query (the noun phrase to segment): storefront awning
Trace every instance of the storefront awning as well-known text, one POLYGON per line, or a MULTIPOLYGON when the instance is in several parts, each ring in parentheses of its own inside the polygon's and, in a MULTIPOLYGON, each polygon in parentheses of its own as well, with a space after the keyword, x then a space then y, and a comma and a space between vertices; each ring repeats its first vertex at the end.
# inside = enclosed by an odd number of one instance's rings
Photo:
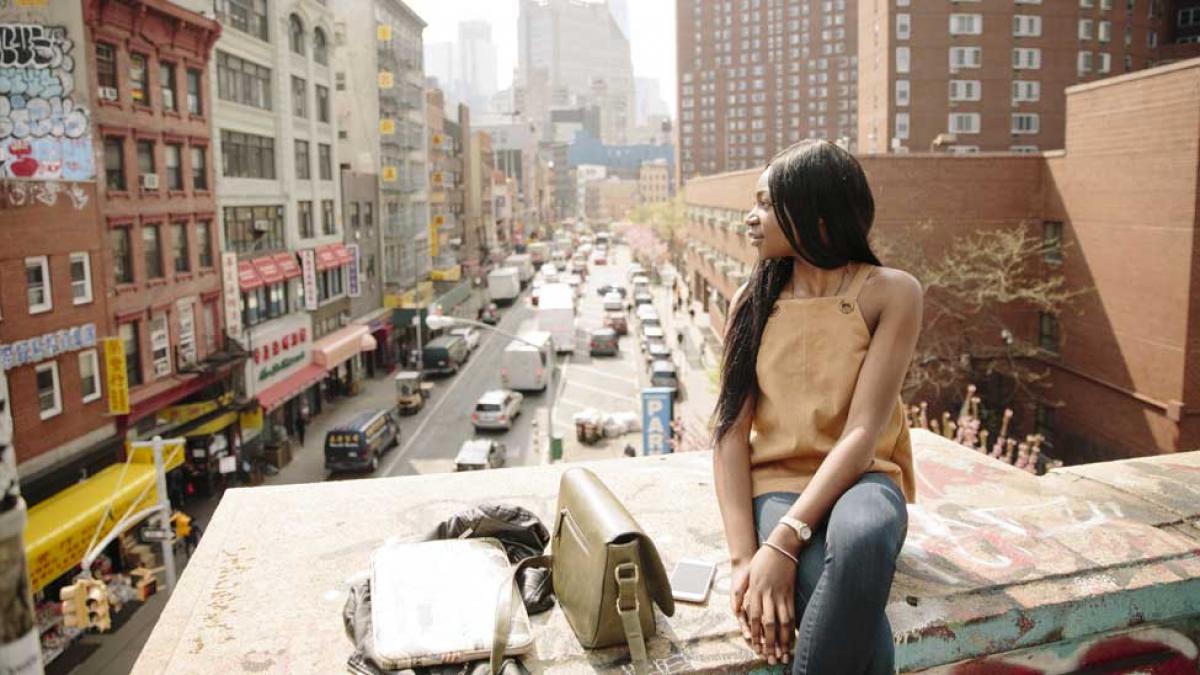
POLYGON ((274 256, 274 260, 283 274, 285 279, 291 279, 301 276, 302 271, 297 261, 294 253, 288 252, 279 253, 274 256))
POLYGON ((238 266, 238 280, 240 289, 244 292, 262 286, 264 282, 253 264, 249 261, 239 261, 238 266))
POLYGON ((260 406, 268 412, 278 407, 305 389, 318 382, 326 376, 326 369, 316 364, 309 364, 285 379, 265 389, 256 396, 260 406))
POLYGON ((331 245, 341 265, 347 265, 353 263, 354 259, 353 253, 345 245, 338 243, 331 245))
POLYGON ((315 248, 317 269, 324 270, 336 267, 342 264, 332 245, 327 245, 315 248))
POLYGON ((269 285, 282 282, 285 278, 283 273, 273 256, 266 256, 253 259, 253 265, 265 284, 269 285))
POLYGON ((183 436, 190 437, 198 437, 210 435, 219 432, 223 430, 238 420, 240 411, 232 410, 207 421, 185 432, 183 436))
MULTIPOLYGON (((370 332, 368 326, 352 325, 339 330, 314 343, 312 350, 314 363, 328 370, 336 366, 364 350, 365 344, 365 339, 370 339, 370 332)), ((374 348, 373 343, 370 349, 374 348)))
MULTIPOLYGON (((27 557, 33 590, 37 591, 80 564, 94 535, 98 541, 111 532, 117 520, 128 513, 132 514, 149 507, 157 501, 155 470, 150 453, 136 453, 128 466, 114 464, 30 508, 25 536, 27 557), (112 513, 108 512, 110 498, 112 502, 112 513), (103 522, 98 533, 96 527, 103 522)), ((163 454, 168 471, 183 462, 183 447, 181 443, 163 454)))

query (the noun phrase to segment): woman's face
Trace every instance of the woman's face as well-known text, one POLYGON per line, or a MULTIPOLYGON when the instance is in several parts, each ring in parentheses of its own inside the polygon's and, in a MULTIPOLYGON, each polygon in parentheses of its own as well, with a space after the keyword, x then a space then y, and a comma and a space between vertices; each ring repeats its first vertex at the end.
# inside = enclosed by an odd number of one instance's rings
POLYGON ((754 205, 744 219, 750 244, 756 248, 760 259, 795 256, 795 252, 783 232, 775 214, 774 206, 770 193, 769 184, 770 166, 762 172, 757 182, 754 205))

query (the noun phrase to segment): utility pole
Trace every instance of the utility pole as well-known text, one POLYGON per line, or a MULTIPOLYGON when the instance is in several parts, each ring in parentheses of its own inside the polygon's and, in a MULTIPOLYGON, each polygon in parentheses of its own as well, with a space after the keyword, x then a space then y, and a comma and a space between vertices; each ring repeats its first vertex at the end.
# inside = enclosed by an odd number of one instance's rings
MULTIPOLYGON (((156 435, 151 442, 154 457, 158 503, 160 510, 158 514, 159 527, 168 532, 172 531, 170 518, 172 513, 167 488, 165 467, 163 455, 163 439, 156 435)), ((173 591, 176 581, 176 572, 174 554, 174 542, 173 537, 167 537, 161 543, 165 574, 166 586, 168 593, 173 591)))

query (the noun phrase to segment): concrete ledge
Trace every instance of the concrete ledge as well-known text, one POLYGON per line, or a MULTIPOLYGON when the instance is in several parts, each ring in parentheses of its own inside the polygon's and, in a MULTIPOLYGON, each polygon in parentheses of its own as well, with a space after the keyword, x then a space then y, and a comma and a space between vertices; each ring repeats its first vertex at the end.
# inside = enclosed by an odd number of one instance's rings
MULTIPOLYGON (((1037 478, 926 432, 914 432, 920 502, 910 507, 910 526, 888 609, 896 637, 898 665, 902 671, 973 672, 1000 663, 1043 664, 1031 672, 1068 672, 1074 653, 1094 653, 1097 641, 1125 640, 1118 645, 1159 645, 1161 653, 1194 660, 1200 599, 1200 497, 1200 452, 1072 468, 1037 478)), ((562 464, 542 467, 233 490, 226 493, 196 553, 135 666, 133 673, 342 673, 351 647, 342 630, 340 613, 348 580, 365 570, 370 552, 387 539, 415 537, 443 518, 483 500, 525 505, 551 524, 562 464)), ((658 670, 674 672, 740 671, 764 665, 744 646, 728 609, 728 560, 713 491, 709 453, 587 463, 623 500, 658 545, 668 569, 681 557, 699 557, 721 563, 707 606, 679 604, 674 618, 659 617, 659 634, 649 645, 658 670)), ((534 618, 537 646, 525 663, 534 671, 586 672, 619 668, 628 662, 623 648, 584 652, 557 608, 534 618)), ((430 583, 454 583, 430 571, 430 583)))

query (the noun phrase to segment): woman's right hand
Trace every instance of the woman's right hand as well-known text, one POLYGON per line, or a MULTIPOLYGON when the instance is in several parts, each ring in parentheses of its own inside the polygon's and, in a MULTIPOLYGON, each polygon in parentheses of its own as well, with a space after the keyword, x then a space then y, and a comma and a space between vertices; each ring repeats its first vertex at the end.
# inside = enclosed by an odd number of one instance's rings
POLYGON ((743 636, 749 646, 754 647, 749 622, 743 607, 744 597, 749 588, 750 558, 739 562, 734 562, 731 567, 731 583, 730 596, 731 610, 737 619, 743 636))

